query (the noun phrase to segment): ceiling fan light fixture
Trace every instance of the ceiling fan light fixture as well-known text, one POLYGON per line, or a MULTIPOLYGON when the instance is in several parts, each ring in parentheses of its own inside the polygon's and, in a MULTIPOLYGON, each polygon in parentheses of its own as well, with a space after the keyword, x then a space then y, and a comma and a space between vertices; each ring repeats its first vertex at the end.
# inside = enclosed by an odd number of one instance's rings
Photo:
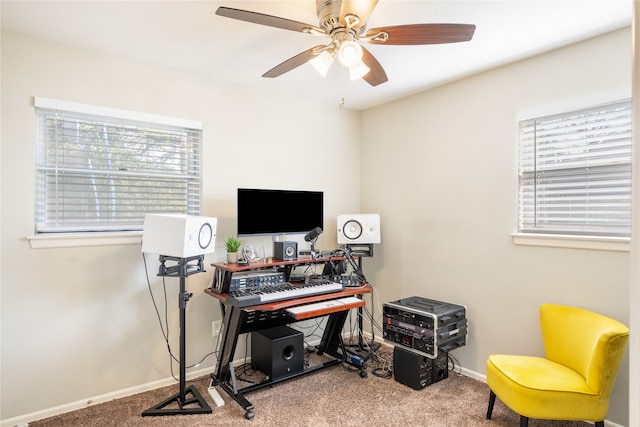
POLYGON ((351 67, 357 65, 361 63, 363 52, 362 47, 358 44, 350 40, 346 40, 341 43, 338 53, 338 58, 341 64, 346 67, 351 67))
POLYGON ((353 66, 349 67, 350 79, 352 81, 357 80, 361 78, 367 74, 370 70, 370 68, 361 61, 359 63, 353 66))
POLYGON ((314 68, 322 77, 326 77, 329 69, 333 63, 334 59, 332 55, 326 50, 324 50, 311 60, 309 62, 314 68))
POLYGON ((388 78, 382 66, 371 53, 359 44, 366 42, 377 44, 398 45, 426 45, 465 42, 472 39, 476 26, 471 24, 413 24, 386 26, 367 30, 367 22, 379 0, 316 0, 316 13, 319 20, 319 26, 312 25, 272 15, 227 7, 220 7, 215 11, 216 15, 256 24, 330 38, 331 42, 325 46, 317 46, 302 52, 284 61, 264 74, 263 77, 274 78, 290 71, 310 61, 322 76, 326 76, 333 61, 337 58, 342 66, 349 69, 351 80, 363 77, 368 85, 375 86, 387 82, 388 78))

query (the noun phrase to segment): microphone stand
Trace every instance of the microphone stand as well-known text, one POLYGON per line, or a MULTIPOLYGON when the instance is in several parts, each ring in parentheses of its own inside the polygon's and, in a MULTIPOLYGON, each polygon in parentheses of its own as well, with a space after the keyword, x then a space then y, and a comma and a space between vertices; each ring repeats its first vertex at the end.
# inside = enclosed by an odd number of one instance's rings
POLYGON ((317 237, 313 239, 312 239, 310 243, 311 246, 310 253, 312 259, 316 259, 319 257, 319 253, 316 253, 315 246, 315 245, 317 241, 317 237))

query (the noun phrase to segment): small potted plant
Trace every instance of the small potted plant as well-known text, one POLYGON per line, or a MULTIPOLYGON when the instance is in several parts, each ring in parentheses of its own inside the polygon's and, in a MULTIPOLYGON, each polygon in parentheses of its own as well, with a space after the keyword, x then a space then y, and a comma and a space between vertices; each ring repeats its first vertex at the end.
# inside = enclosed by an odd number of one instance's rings
POLYGON ((234 237, 230 236, 224 242, 227 253, 227 262, 235 264, 238 262, 238 252, 242 244, 240 240, 234 237))

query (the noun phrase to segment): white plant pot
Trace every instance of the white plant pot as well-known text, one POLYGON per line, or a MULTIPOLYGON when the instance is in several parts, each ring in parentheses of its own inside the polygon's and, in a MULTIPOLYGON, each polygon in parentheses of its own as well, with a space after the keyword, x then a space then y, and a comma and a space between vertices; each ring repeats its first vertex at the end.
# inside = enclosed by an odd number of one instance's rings
POLYGON ((238 252, 228 252, 227 255, 227 262, 233 264, 237 264, 238 260, 238 252))

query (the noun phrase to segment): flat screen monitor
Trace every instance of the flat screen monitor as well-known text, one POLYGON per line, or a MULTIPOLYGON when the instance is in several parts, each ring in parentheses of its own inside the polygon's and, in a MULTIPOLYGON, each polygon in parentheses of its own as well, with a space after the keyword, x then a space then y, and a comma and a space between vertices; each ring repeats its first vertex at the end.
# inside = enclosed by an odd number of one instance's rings
POLYGON ((237 194, 237 226, 238 236, 301 234, 305 234, 317 227, 323 228, 323 191, 302 191, 238 188, 237 194))

